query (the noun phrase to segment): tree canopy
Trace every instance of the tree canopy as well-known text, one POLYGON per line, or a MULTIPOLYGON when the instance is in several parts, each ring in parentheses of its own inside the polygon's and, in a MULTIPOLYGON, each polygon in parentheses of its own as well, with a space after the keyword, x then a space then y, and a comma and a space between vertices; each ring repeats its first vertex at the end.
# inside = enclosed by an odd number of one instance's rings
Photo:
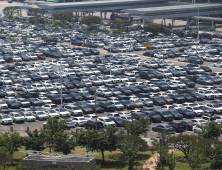
POLYGON ((87 26, 91 26, 93 24, 100 24, 102 20, 100 17, 96 16, 83 16, 82 21, 81 19, 82 24, 86 24, 87 26))
POLYGON ((63 23, 66 21, 71 21, 72 18, 74 18, 74 16, 72 12, 68 11, 59 11, 52 13, 53 18, 56 20, 58 20, 62 22, 63 23))
POLYGON ((167 33, 167 30, 165 26, 161 24, 151 23, 149 23, 144 26, 144 31, 147 32, 151 32, 155 35, 158 35, 158 33, 167 33))
POLYGON ((6 7, 3 9, 3 13, 6 15, 10 15, 13 16, 14 14, 18 14, 19 12, 19 8, 16 6, 8 6, 10 7, 6 7))
POLYGON ((38 16, 42 16, 45 12, 43 9, 39 8, 29 8, 27 11, 27 15, 29 16, 33 16, 37 17, 38 16))
POLYGON ((89 151, 94 151, 101 152, 103 160, 103 164, 105 160, 104 157, 104 152, 107 151, 115 151, 117 148, 117 142, 119 138, 119 134, 115 134, 118 130, 118 128, 110 126, 105 126, 107 127, 97 130, 92 130, 88 129, 87 131, 81 131, 81 133, 79 134, 77 134, 77 141, 79 145, 83 145, 86 146, 88 152, 89 151))
POLYGON ((217 124, 219 123, 212 121, 211 121, 204 126, 202 126, 203 130, 202 135, 204 138, 207 138, 218 139, 216 138, 220 136, 222 126, 220 125, 217 124))

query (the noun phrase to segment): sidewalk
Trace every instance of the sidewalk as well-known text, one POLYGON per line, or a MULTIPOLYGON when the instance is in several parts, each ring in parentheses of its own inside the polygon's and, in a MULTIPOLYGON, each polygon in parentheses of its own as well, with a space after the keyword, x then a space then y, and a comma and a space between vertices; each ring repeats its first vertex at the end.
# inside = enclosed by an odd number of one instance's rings
MULTIPOLYGON (((156 162, 158 158, 159 154, 157 153, 155 153, 152 157, 147 160, 143 166, 143 168, 146 168, 150 170, 155 170, 156 162)), ((169 152, 170 153, 174 151, 175 150, 177 149, 170 149, 169 152)))

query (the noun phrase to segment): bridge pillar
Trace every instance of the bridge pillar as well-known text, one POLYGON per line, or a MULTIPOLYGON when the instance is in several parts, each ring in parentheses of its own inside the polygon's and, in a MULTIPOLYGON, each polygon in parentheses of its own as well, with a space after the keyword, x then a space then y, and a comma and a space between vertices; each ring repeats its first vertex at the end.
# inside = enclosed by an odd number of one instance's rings
POLYGON ((172 23, 171 26, 173 27, 174 18, 173 20, 173 18, 171 19, 172 23))
POLYGON ((129 20, 130 22, 131 15, 129 12, 129 20))
POLYGON ((212 31, 215 31, 215 25, 213 20, 211 21, 212 25, 212 31))
POLYGON ((104 12, 104 20, 106 20, 106 16, 107 12, 104 12))
POLYGON ((92 12, 92 17, 93 15, 93 10, 92 12))
POLYGON ((100 11, 100 16, 102 19, 102 11, 100 11))
POLYGON ((19 13, 20 11, 20 18, 22 15, 22 10, 20 9, 19 13))
POLYGON ((190 20, 188 16, 187 19, 187 26, 185 27, 189 28, 189 22, 190 20))

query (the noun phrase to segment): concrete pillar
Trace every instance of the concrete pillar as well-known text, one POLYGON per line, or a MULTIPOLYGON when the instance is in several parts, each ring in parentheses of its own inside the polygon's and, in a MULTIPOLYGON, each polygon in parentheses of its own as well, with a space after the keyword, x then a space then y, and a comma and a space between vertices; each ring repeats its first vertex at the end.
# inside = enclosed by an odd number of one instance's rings
POLYGON ((93 15, 93 10, 92 12, 92 17, 93 15))
POLYGON ((172 25, 171 25, 173 28, 173 18, 170 20, 172 21, 172 25))
POLYGON ((106 20, 106 16, 107 12, 105 10, 104 15, 104 20, 106 20))
POLYGON ((20 16, 22 16, 22 10, 20 8, 20 16))
POLYGON ((198 29, 198 20, 196 18, 196 29, 198 29))
POLYGON ((100 16, 102 19, 102 11, 100 11, 100 16))
POLYGON ((165 27, 166 25, 166 20, 164 19, 163 19, 165 27))
POLYGON ((213 20, 211 21, 212 25, 212 31, 216 30, 215 29, 214 22, 213 20))
POLYGON ((81 12, 81 19, 83 16, 83 12, 81 12))
POLYGON ((190 21, 188 16, 187 19, 187 28, 189 28, 189 21, 190 21))
POLYGON ((145 20, 144 19, 142 21, 144 27, 145 23, 145 20))
POLYGON ((129 20, 130 22, 131 15, 129 12, 129 20))

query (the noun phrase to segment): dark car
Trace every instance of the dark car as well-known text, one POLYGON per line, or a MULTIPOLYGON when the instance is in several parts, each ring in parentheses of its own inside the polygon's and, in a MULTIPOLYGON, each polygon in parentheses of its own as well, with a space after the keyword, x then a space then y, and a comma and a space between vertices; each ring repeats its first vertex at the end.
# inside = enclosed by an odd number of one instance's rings
POLYGON ((160 125, 154 126, 152 127, 152 131, 157 132, 174 132, 174 128, 171 126, 167 124, 162 124, 160 125))
POLYGON ((205 62, 203 60, 197 57, 189 57, 188 60, 189 63, 199 64, 203 64, 205 62))
POLYGON ((191 130, 192 132, 194 124, 192 121, 187 120, 185 121, 181 121, 181 123, 183 126, 184 130, 191 130))
POLYGON ((194 96, 193 98, 189 93, 184 93, 186 94, 182 94, 180 95, 184 97, 186 102, 194 102, 196 100, 194 96))
POLYGON ((177 94, 168 94, 168 96, 172 98, 174 101, 174 102, 179 103, 184 103, 185 102, 185 98, 181 95, 177 94))
POLYGON ((160 123, 162 119, 162 117, 155 112, 153 111, 145 111, 141 110, 141 112, 147 115, 148 117, 149 115, 149 119, 150 118, 152 122, 160 123))
POLYGON ((100 101, 99 103, 98 101, 98 105, 104 109, 106 111, 111 111, 109 112, 115 111, 115 106, 108 102, 104 101, 100 101))
POLYGON ((135 94, 142 92, 140 89, 133 85, 134 86, 130 86, 127 88, 135 94))
POLYGON ((167 104, 173 104, 174 102, 174 100, 168 96, 165 96, 160 98, 163 99, 166 103, 167 104))
POLYGON ((140 118, 149 119, 147 118, 151 119, 148 117, 149 116, 144 113, 140 112, 134 112, 130 114, 132 115, 131 116, 135 119, 139 120, 140 118))
POLYGON ((73 89, 75 86, 70 82, 63 82, 63 85, 68 89, 73 89))
POLYGON ((169 125, 173 127, 176 132, 181 132, 185 129, 184 128, 181 122, 176 121, 172 121, 168 123, 169 125))
POLYGON ((43 102, 35 98, 30 98, 28 99, 32 107, 33 106, 42 106, 43 104, 43 102))
POLYGON ((81 95, 78 93, 70 93, 70 94, 72 97, 74 101, 82 101, 83 99, 82 95, 81 95))
POLYGON ((11 101, 6 101, 6 103, 8 106, 8 108, 13 109, 20 109, 20 105, 21 107, 20 103, 13 100, 11 101))
POLYGON ((86 100, 94 100, 94 96, 90 94, 87 92, 83 92, 78 94, 82 95, 83 99, 86 100))
POLYGON ((129 110, 135 109, 136 106, 134 104, 127 100, 120 100, 119 102, 124 105, 124 109, 125 107, 128 111, 129 110))
POLYGON ((79 80, 75 80, 71 82, 73 83, 73 84, 76 88, 80 88, 84 87, 84 84, 78 81, 79 80))
POLYGON ((158 82, 154 84, 156 85, 161 89, 159 90, 165 91, 169 89, 169 85, 167 83, 163 82, 158 82))
POLYGON ((96 49, 89 49, 89 52, 93 55, 99 55, 101 53, 96 49))
POLYGON ((135 87, 139 88, 142 92, 143 93, 147 93, 152 91, 152 89, 151 88, 144 85, 139 85, 135 87))
POLYGON ((212 72, 212 69, 207 66, 200 66, 200 68, 204 70, 206 72, 212 72))
POLYGON ((93 114, 94 112, 94 110, 88 105, 79 105, 79 106, 85 115, 86 114, 93 114))
POLYGON ((49 95, 45 95, 52 101, 52 103, 56 104, 60 104, 61 102, 61 96, 56 94, 47 94, 49 95))
POLYGON ((111 120, 115 122, 117 127, 122 127, 123 126, 123 122, 121 118, 117 117, 109 117, 111 120))
POLYGON ((94 120, 89 120, 84 124, 84 128, 87 129, 96 129, 97 128, 98 129, 103 128, 103 123, 100 121, 98 119, 96 123, 96 120, 92 119, 94 120))
POLYGON ((126 87, 122 87, 117 89, 120 91, 125 95, 132 95, 134 93, 126 87))
POLYGON ((165 105, 166 103, 162 98, 158 97, 153 97, 149 99, 152 100, 154 105, 161 106, 165 105))
POLYGON ((205 98, 205 96, 201 94, 194 92, 190 92, 190 95, 193 97, 198 101, 203 101, 205 98))
POLYGON ((213 108, 208 108, 210 107, 202 106, 204 107, 199 107, 206 113, 208 113, 213 115, 215 112, 213 108))
POLYGON ((191 112, 190 110, 181 108, 182 109, 177 109, 178 112, 182 114, 184 118, 194 118, 195 117, 195 113, 191 112))
POLYGON ((189 88, 195 87, 195 83, 189 79, 185 78, 184 78, 179 81, 181 81, 186 84, 189 88))
POLYGON ((49 72, 48 75, 50 79, 58 79, 59 77, 60 76, 52 72, 49 72))
POLYGON ((183 117, 184 116, 177 111, 173 109, 170 109, 169 111, 175 120, 181 120, 183 117))
POLYGON ((73 100, 73 99, 72 95, 68 94, 62 94, 62 100, 67 103, 71 103, 73 100))
POLYGON ((88 106, 94 110, 94 112, 100 113, 104 113, 104 109, 101 107, 97 105, 96 107, 93 103, 92 105, 90 105, 88 106), (95 109, 96 108, 96 111, 95 109))
POLYGON ((171 114, 168 110, 158 109, 153 110, 158 113, 162 118, 163 121, 172 121, 173 120, 173 116, 171 114))

